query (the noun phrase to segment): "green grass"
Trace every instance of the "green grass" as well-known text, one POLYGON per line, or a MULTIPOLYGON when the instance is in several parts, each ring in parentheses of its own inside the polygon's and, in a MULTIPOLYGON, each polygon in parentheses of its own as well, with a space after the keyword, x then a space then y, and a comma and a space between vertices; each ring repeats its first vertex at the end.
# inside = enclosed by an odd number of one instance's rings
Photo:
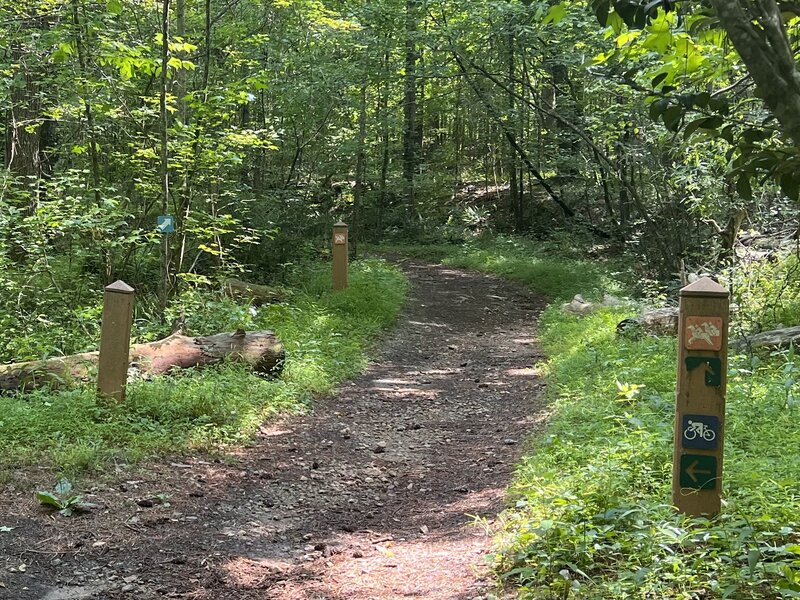
POLYGON ((497 274, 526 284, 551 299, 568 300, 579 292, 588 298, 601 298, 604 293, 621 293, 629 287, 621 282, 621 272, 615 273, 611 264, 604 265, 580 258, 577 251, 565 252, 564 245, 526 240, 520 238, 499 236, 494 238, 476 239, 461 245, 396 246, 379 248, 385 252, 399 252, 407 256, 439 261, 452 266, 497 274))
POLYGON ((545 436, 535 441, 530 453, 519 466, 511 494, 516 506, 504 514, 505 527, 494 559, 498 574, 520 586, 522 598, 770 598, 779 596, 782 586, 800 593, 800 554, 800 428, 797 424, 798 410, 787 406, 786 378, 780 357, 754 365, 744 357, 731 358, 726 431, 724 505, 721 515, 713 520, 684 518, 670 506, 676 344, 674 338, 625 340, 615 336, 615 325, 627 313, 607 309, 583 318, 568 316, 552 306, 542 318, 542 343, 550 359, 546 366, 554 414, 545 436))
MULTIPOLYGON (((548 429, 532 441, 518 468, 510 493, 511 507, 502 514, 495 552, 489 557, 499 578, 517 589, 522 599, 692 599, 721 598, 756 599, 800 596, 800 410, 797 405, 800 364, 792 352, 752 359, 738 355, 730 358, 722 514, 713 519, 690 519, 676 513, 671 504, 672 437, 674 424, 676 339, 668 338, 627 339, 616 336, 616 323, 634 312, 623 308, 604 309, 582 318, 562 313, 557 303, 545 310, 540 322, 541 341, 549 359, 538 367, 546 374, 552 410, 548 429)), ((566 260, 535 243, 500 239, 461 247, 444 246, 411 248, 415 255, 498 274, 524 282, 555 299, 566 299, 577 293, 592 296, 625 289, 610 265, 583 261, 571 254, 566 260)), ((775 305, 766 298, 750 298, 748 306, 775 305)))
POLYGON ((263 421, 278 413, 304 410, 315 395, 328 393, 338 383, 364 369, 367 351, 378 335, 394 321, 405 300, 407 282, 399 270, 382 261, 368 260, 352 265, 348 290, 331 294, 329 268, 321 266, 306 270, 295 279, 296 290, 290 301, 261 308, 253 315, 248 309, 228 300, 199 296, 186 300, 197 301, 187 325, 192 333, 210 333, 244 325, 248 329, 274 329, 287 349, 287 361, 281 378, 274 380, 263 379, 232 363, 131 384, 124 403, 117 405, 98 400, 90 387, 62 390, 41 390, 0 399, 3 409, 0 415, 0 472, 23 465, 46 464, 72 475, 85 470, 100 468, 111 460, 127 462, 165 453, 179 453, 198 449, 213 450, 233 444, 245 444, 263 421))

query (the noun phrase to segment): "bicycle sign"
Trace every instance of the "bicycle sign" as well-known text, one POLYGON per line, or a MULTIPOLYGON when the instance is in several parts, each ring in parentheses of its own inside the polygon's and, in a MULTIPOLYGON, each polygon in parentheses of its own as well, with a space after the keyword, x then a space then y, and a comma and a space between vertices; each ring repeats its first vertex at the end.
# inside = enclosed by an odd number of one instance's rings
POLYGON ((703 449, 715 449, 718 447, 719 429, 719 417, 708 415, 683 415, 682 422, 682 445, 684 448, 703 449))

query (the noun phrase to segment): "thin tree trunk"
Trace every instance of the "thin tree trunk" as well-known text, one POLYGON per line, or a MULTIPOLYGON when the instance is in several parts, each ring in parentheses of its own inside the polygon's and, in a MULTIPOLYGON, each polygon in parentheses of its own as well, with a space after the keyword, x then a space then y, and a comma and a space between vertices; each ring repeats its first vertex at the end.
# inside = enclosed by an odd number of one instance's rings
POLYGON ((416 71, 418 55, 416 47, 418 0, 406 0, 405 9, 405 61, 403 115, 403 176, 405 187, 405 197, 408 209, 412 210, 415 204, 415 178, 418 162, 416 137, 417 133, 417 75, 416 71))
MULTIPOLYGON (((514 227, 517 232, 522 230, 523 223, 519 188, 517 174, 517 168, 516 151, 509 143, 508 154, 509 196, 511 206, 514 217, 514 227)), ((515 41, 511 27, 512 23, 508 22, 506 26, 508 28, 507 37, 507 65, 509 77, 509 81, 513 81, 515 77, 515 41)), ((516 130, 515 134, 519 141, 519 129, 516 117, 516 100, 512 93, 507 93, 508 121, 516 130)))
MULTIPOLYGON (((169 115, 167 104, 169 78, 168 74, 170 19, 170 0, 163 0, 161 20, 162 32, 160 91, 160 156, 161 162, 160 171, 162 200, 161 201, 161 214, 166 216, 169 212, 169 196, 170 192, 169 169, 169 154, 168 141, 169 115)), ((169 234, 163 232, 161 250, 161 281, 159 299, 159 306, 162 320, 163 319, 171 291, 171 278, 169 234)))
POLYGON ((389 92, 389 68, 390 54, 388 48, 389 37, 387 35, 386 40, 387 48, 384 53, 383 60, 383 80, 381 87, 379 106, 381 117, 381 143, 382 147, 381 170, 379 189, 378 222, 378 232, 382 232, 383 228, 384 214, 388 202, 387 193, 387 187, 388 173, 390 161, 390 147, 389 112, 388 108, 389 92))
MULTIPOLYGON (((43 192, 41 180, 51 174, 52 168, 47 151, 47 146, 51 139, 55 125, 53 121, 42 116, 44 90, 40 83, 44 66, 40 58, 34 55, 26 54, 19 43, 11 41, 10 58, 12 63, 19 65, 23 85, 12 84, 9 91, 9 108, 7 113, 5 131, 6 135, 4 165, 12 175, 21 179, 21 189, 31 192, 25 209, 29 215, 34 214, 39 204, 40 196, 43 192)), ((49 18, 32 14, 30 28, 34 30, 49 30, 49 18)))
POLYGON ((367 97, 367 75, 365 71, 365 80, 362 84, 360 92, 358 127, 358 138, 357 142, 353 213, 350 231, 354 258, 358 257, 358 242, 360 235, 360 215, 363 204, 363 193, 365 173, 366 153, 365 149, 366 143, 367 97))

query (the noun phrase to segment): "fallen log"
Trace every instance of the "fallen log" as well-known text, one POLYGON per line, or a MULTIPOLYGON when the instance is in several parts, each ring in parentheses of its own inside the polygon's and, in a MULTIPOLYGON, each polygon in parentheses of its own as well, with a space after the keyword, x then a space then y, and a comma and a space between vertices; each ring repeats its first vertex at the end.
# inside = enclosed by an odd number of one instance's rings
POLYGON ((678 330, 678 308, 668 307, 664 308, 647 311, 636 317, 625 319, 616 325, 617 334, 627 334, 625 335, 645 333, 658 336, 667 336, 676 335, 678 330))
POLYGON ((777 347, 788 347, 791 345, 797 346, 800 342, 800 325, 763 332, 731 341, 730 346, 736 349, 747 349, 777 347))
MULTIPOLYGON (((248 364, 256 374, 279 374, 285 355, 283 346, 272 331, 243 332, 239 331, 200 337, 190 337, 177 333, 161 340, 145 344, 136 344, 130 347, 130 371, 143 377, 164 374, 172 370, 206 366, 228 360, 248 364)), ((100 352, 88 352, 45 360, 0 365, 0 391, 28 390, 49 385, 60 385, 90 381, 95 377, 100 352)))
POLYGON ((286 291, 279 288, 271 287, 264 285, 254 284, 230 278, 223 282, 224 293, 229 297, 251 303, 256 307, 283 300, 287 296, 286 291))
POLYGON ((622 303, 620 299, 609 294, 605 294, 601 303, 597 303, 587 302, 580 294, 576 294, 571 302, 562 305, 562 311, 580 316, 589 314, 600 308, 620 306, 622 303))

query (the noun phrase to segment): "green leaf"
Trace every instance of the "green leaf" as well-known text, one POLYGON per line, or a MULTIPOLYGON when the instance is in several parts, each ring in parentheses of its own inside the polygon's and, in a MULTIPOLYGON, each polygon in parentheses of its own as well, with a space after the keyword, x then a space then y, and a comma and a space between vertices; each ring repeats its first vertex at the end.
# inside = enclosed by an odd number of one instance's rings
POLYGON ((44 491, 40 491, 35 495, 40 503, 47 506, 51 506, 59 509, 63 507, 61 500, 55 496, 50 492, 44 491))
POLYGON ((123 11, 123 6, 120 0, 107 0, 106 8, 107 12, 114 15, 120 15, 123 11))
POLYGON ((543 26, 549 23, 558 24, 567 14, 567 10, 563 3, 555 5, 551 7, 547 14, 544 18, 542 22, 543 26))
POLYGON ((746 143, 753 144, 763 141, 769 138, 772 134, 771 132, 759 129, 751 129, 744 130, 742 136, 746 143))
POLYGON ((684 133, 684 139, 688 139, 697 129, 703 129, 709 131, 715 131, 723 122, 722 117, 703 117, 692 122, 686 126, 684 133))
POLYGON ((728 143, 733 144, 734 142, 734 125, 728 125, 720 132, 720 136, 728 142, 728 143))
POLYGON ((755 570, 761 556, 759 549, 751 549, 748 553, 747 557, 749 572, 750 570, 750 577, 753 578, 755 577, 755 570))
POLYGON ((643 44, 645 48, 652 49, 659 53, 664 54, 669 48, 672 38, 672 33, 668 31, 666 32, 652 33, 646 37, 643 44))
POLYGON ((608 21, 610 9, 610 0, 593 0, 592 6, 596 16, 600 24, 604 27, 608 25, 608 21))
POLYGON ((664 72, 655 76, 652 81, 652 87, 655 88, 664 81, 668 75, 668 73, 664 72))
POLYGON ((737 192, 743 199, 750 200, 752 199, 752 189, 749 178, 749 174, 741 174, 737 180, 736 187, 737 192))
POLYGON ((666 98, 662 98, 652 103, 649 108, 649 115, 653 121, 657 121, 658 119, 664 112, 669 106, 669 102, 666 98))
POLYGON ((704 118, 697 119, 693 121, 686 126, 684 130, 684 139, 688 140, 694 132, 698 129, 702 127, 702 123, 706 120, 706 117, 702 117, 704 118))
POLYGON ((781 176, 779 180, 780 187, 785 195, 792 200, 797 201, 800 197, 800 179, 790 173, 786 173, 781 176))
POLYGON ((672 105, 663 113, 663 120, 665 125, 669 130, 674 132, 678 130, 684 111, 683 107, 679 105, 672 105))

